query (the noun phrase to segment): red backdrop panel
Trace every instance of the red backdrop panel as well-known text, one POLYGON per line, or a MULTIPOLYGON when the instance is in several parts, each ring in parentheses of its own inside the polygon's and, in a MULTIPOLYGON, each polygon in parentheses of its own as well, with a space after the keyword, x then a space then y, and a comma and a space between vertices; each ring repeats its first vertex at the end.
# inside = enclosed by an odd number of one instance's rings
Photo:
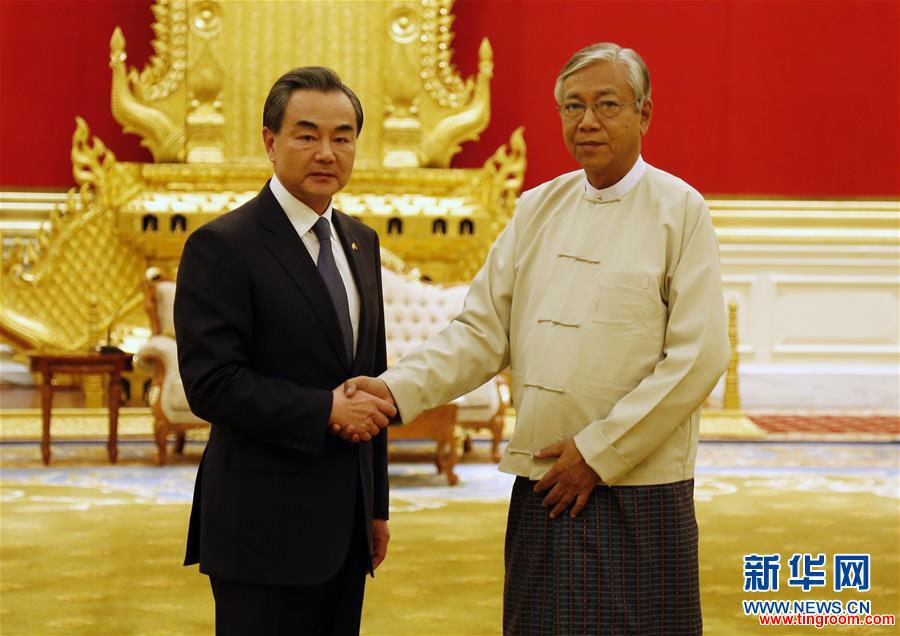
POLYGON ((469 74, 476 69, 477 46, 482 35, 489 37, 495 53, 492 123, 478 144, 466 144, 455 165, 478 165, 522 123, 529 148, 527 182, 530 187, 577 166, 564 148, 552 95, 556 74, 575 50, 597 41, 612 41, 638 50, 650 68, 655 106, 651 128, 644 141, 644 157, 654 165, 677 174, 706 194, 809 196, 898 196, 900 192, 898 78, 900 3, 855 1, 833 2, 701 2, 697 1, 631 2, 530 2, 458 0, 455 10, 457 17, 456 58, 459 68, 469 74))
MULTIPOLYGON (((610 2, 562 1, 458 0, 454 59, 465 76, 474 72, 480 38, 489 37, 495 53, 491 123, 478 142, 467 143, 453 165, 478 167, 520 125, 524 125, 528 151, 527 188, 577 167, 562 143, 552 90, 557 72, 575 50, 596 41, 614 41, 639 51, 650 66, 655 106, 652 124, 644 145, 644 156, 653 164, 681 176, 706 194, 763 195, 813 197, 900 196, 900 102, 899 2, 889 1, 696 2, 691 0, 610 2)), ((114 26, 121 25, 128 42, 129 64, 142 68, 150 52, 151 0, 35 1, 1 0, 0 13, 0 186, 63 187, 72 184, 69 150, 75 115, 85 116, 92 130, 123 160, 150 161, 149 154, 111 118, 109 104, 108 42, 114 26)))
POLYGON ((116 25, 122 26, 127 41, 128 63, 142 69, 150 53, 152 14, 149 0, 92 0, 88 1, 0 0, 0 187, 67 187, 73 184, 70 151, 76 115, 85 118, 93 134, 103 140, 121 160, 152 161, 151 154, 140 146, 138 137, 125 134, 111 115, 110 96, 109 41, 116 25))

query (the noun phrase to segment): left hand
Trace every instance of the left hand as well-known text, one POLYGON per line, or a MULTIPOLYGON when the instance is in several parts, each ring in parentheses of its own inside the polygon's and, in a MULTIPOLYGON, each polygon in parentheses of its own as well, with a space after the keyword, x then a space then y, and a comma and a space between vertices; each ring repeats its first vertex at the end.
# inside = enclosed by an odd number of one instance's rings
POLYGON ((571 438, 543 449, 535 454, 536 458, 558 457, 559 458, 544 477, 535 485, 534 491, 539 493, 552 488, 543 501, 543 507, 551 508, 550 515, 552 520, 564 512, 571 505, 570 516, 575 518, 586 505, 593 490, 600 481, 600 477, 585 461, 571 438))
POLYGON ((390 533, 387 520, 377 519, 373 519, 373 533, 374 553, 372 561, 372 567, 374 571, 385 559, 390 538, 390 533))

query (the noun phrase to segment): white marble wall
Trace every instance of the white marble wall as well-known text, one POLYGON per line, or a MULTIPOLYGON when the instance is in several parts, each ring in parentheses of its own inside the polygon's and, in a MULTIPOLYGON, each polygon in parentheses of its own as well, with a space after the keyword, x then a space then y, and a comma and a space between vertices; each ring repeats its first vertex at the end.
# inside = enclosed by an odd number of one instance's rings
MULTIPOLYGON (((900 253, 897 245, 831 241, 820 244, 742 243, 722 242, 720 249, 726 300, 737 302, 740 361, 739 376, 741 397, 745 409, 803 409, 900 411, 900 253)), ((713 404, 721 402, 722 382, 713 396, 713 404)))

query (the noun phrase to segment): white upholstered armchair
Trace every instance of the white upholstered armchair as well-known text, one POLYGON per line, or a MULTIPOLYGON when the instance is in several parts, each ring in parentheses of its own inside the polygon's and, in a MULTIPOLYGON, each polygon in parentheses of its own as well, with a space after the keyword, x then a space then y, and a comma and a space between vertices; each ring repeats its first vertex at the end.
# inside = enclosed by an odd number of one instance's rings
POLYGON ((179 373, 173 314, 176 282, 162 279, 157 268, 149 268, 144 279, 145 307, 151 323, 152 336, 138 352, 138 362, 154 368, 148 398, 154 418, 154 436, 157 444, 159 464, 166 464, 168 435, 176 433, 176 452, 183 452, 186 430, 207 426, 208 423, 194 415, 189 408, 179 373))
MULTIPOLYGON (((407 273, 398 273, 398 263, 383 251, 382 269, 388 361, 389 365, 422 343, 428 336, 446 326, 461 309, 468 289, 467 285, 445 286, 426 283, 407 273)), ((452 417, 452 424, 468 430, 489 429, 492 434, 492 457, 496 463, 500 458, 499 447, 502 437, 505 403, 501 393, 499 380, 496 376, 472 392, 454 401, 452 411, 444 411, 444 417, 452 417)), ((421 437, 432 433, 438 443, 438 468, 447 474, 448 479, 452 484, 457 480, 451 469, 458 458, 458 450, 454 448, 442 448, 443 440, 436 437, 446 437, 433 420, 440 415, 426 413, 425 418, 428 422, 424 429, 415 422, 403 427, 391 429, 390 438, 421 437)))
MULTIPOLYGON (((149 268, 144 281, 145 308, 150 319, 153 335, 137 354, 139 363, 152 366, 154 370, 149 399, 154 418, 154 432, 160 464, 166 463, 168 437, 176 433, 176 453, 183 450, 186 430, 209 425, 193 414, 188 405, 178 369, 173 313, 176 282, 162 279, 157 268, 149 268)), ((417 346, 431 334, 447 325, 461 308, 468 288, 464 285, 446 287, 422 282, 415 276, 405 272, 405 265, 395 256, 384 250, 382 257, 382 266, 387 346, 389 364, 417 346)), ((495 462, 499 461, 499 446, 502 436, 505 401, 501 398, 500 385, 496 377, 482 386, 450 404, 430 411, 409 425, 392 429, 390 436, 394 438, 433 438, 437 444, 436 463, 452 485, 458 480, 452 468, 460 458, 456 441, 457 426, 465 430, 489 429, 492 434, 492 456, 495 462)))

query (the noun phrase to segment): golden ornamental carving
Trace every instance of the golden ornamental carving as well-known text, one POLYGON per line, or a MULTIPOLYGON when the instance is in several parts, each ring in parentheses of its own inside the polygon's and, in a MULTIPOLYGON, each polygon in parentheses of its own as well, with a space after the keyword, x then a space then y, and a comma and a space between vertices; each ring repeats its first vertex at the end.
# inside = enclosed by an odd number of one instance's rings
POLYGON ((90 138, 87 124, 79 117, 72 147, 73 173, 79 186, 69 191, 66 204, 52 213, 32 240, 20 240, 3 258, 3 284, 0 293, 0 331, 15 336, 14 340, 35 347, 82 349, 87 343, 89 329, 105 330, 118 309, 135 292, 134 275, 139 276, 145 265, 140 255, 124 247, 116 233, 115 208, 137 192, 134 169, 117 163, 112 152, 96 137, 90 138), (90 320, 88 298, 97 297, 97 323, 90 320))
POLYGON ((469 281, 481 267, 492 244, 513 217, 524 180, 526 164, 526 146, 524 138, 524 127, 520 127, 513 131, 508 144, 503 145, 485 162, 482 170, 484 177, 480 206, 493 212, 489 219, 490 226, 483 233, 489 240, 480 242, 476 249, 468 250, 459 264, 457 278, 461 281, 469 281))
POLYGON ((388 25, 385 47, 386 62, 382 69, 382 82, 385 92, 382 164, 389 167, 415 167, 421 164, 417 149, 421 146, 422 130, 419 99, 421 89, 418 79, 419 71, 415 43, 421 27, 414 2, 397 2, 392 7, 387 17, 388 25))
MULTIPOLYGON (((158 101, 168 97, 179 88, 183 81, 186 67, 187 48, 186 29, 184 22, 187 12, 187 0, 158 0, 151 8, 155 19, 152 28, 156 37, 151 43, 154 53, 150 58, 146 67, 138 74, 137 70, 132 68, 128 73, 130 87, 135 90, 137 98, 146 102, 158 101)), ((200 14, 205 16, 205 8, 198 7, 200 14)), ((124 51, 124 37, 122 42, 124 51)))
MULTIPOLYGON (((141 100, 135 93, 145 92, 134 88, 142 85, 135 82, 136 74, 134 70, 127 76, 125 69, 125 38, 117 26, 110 41, 110 65, 112 72, 111 110, 117 121, 122 124, 124 132, 138 134, 142 139, 140 144, 149 149, 156 162, 183 161, 185 156, 184 145, 184 126, 176 124, 174 119, 166 112, 141 100)), ((165 97, 172 97, 174 93, 170 92, 165 97)))
POLYGON ((191 7, 190 25, 192 30, 201 37, 206 38, 212 38, 218 36, 222 30, 222 12, 218 2, 214 2, 210 0, 195 1, 191 7))
POLYGON ((519 194, 523 185, 526 166, 526 145, 524 137, 524 126, 519 126, 511 135, 509 143, 501 146, 483 165, 490 187, 486 190, 481 202, 483 206, 496 210, 493 220, 492 233, 498 235, 506 226, 514 214, 519 194))
POLYGON ((299 0, 274 3, 237 2, 224 0, 158 0, 153 6, 154 54, 142 72, 126 68, 125 38, 118 27, 109 42, 112 77, 112 112, 126 132, 138 134, 156 162, 201 163, 268 163, 259 143, 260 109, 270 84, 290 66, 323 65, 334 67, 358 94, 366 108, 367 130, 360 140, 357 161, 360 166, 447 168, 464 141, 476 139, 490 120, 490 81, 493 71, 492 49, 486 39, 479 48, 478 76, 462 79, 452 61, 453 0, 390 0, 325 3, 299 0))
POLYGON ((489 41, 485 38, 479 47, 479 70, 472 99, 466 107, 457 112, 442 119, 431 127, 428 135, 423 139, 421 153, 422 165, 428 167, 448 167, 452 157, 460 151, 460 143, 478 139, 478 135, 485 129, 490 119, 490 80, 493 75, 493 54, 489 41))
POLYGON ((118 27, 110 39, 111 111, 126 131, 138 134, 153 156, 153 163, 120 163, 80 118, 72 141, 73 174, 77 184, 34 236, 20 240, 2 259, 0 329, 8 340, 24 345, 79 349, 108 329, 137 324, 133 310, 146 267, 175 271, 186 238, 195 228, 253 198, 272 173, 260 139, 262 104, 273 81, 288 68, 305 65, 330 65, 358 93, 366 111, 366 124, 358 145, 356 167, 349 185, 334 197, 336 206, 379 231, 383 245, 435 283, 469 282, 494 240, 512 216, 525 169, 525 145, 521 128, 481 168, 449 169, 450 160, 465 140, 477 138, 490 119, 490 86, 494 59, 488 40, 481 42, 477 75, 463 79, 452 64, 452 0, 373 0, 369 2, 158 0, 153 5, 154 54, 142 71, 126 67, 126 42, 118 27), (96 296, 97 319, 88 321, 87 298, 96 296))
POLYGON ((222 132, 225 121, 222 111, 222 103, 219 98, 223 87, 222 68, 210 42, 203 43, 193 64, 194 78, 189 90, 189 104, 187 116, 186 133, 187 159, 188 163, 221 163, 224 158, 224 136, 222 132))
MULTIPOLYGON (((131 169, 125 164, 118 164, 114 155, 99 138, 90 136, 89 127, 83 118, 76 116, 76 130, 73 136, 71 155, 74 179, 78 185, 79 207, 83 208, 92 206, 108 208, 114 208, 133 197, 140 187, 131 169)), ((73 188, 68 194, 70 209, 75 192, 73 188)))
POLYGON ((392 3, 388 12, 385 45, 386 62, 383 66, 385 97, 382 164, 388 167, 417 167, 446 168, 464 141, 477 139, 490 120, 490 81, 493 71, 493 54, 489 43, 485 38, 479 49, 478 77, 462 80, 452 62, 452 0, 408 0, 392 3))
POLYGON ((739 375, 738 370, 740 358, 738 348, 739 344, 737 318, 738 304, 733 300, 728 303, 728 337, 731 351, 725 377, 725 382, 723 406, 727 410, 741 410, 741 403, 739 388, 739 375))
POLYGON ((451 28, 455 17, 451 11, 455 0, 422 0, 421 73, 424 85, 430 97, 443 107, 458 108, 471 101, 475 81, 470 78, 464 82, 452 61, 453 52, 451 45, 454 35, 451 28))

